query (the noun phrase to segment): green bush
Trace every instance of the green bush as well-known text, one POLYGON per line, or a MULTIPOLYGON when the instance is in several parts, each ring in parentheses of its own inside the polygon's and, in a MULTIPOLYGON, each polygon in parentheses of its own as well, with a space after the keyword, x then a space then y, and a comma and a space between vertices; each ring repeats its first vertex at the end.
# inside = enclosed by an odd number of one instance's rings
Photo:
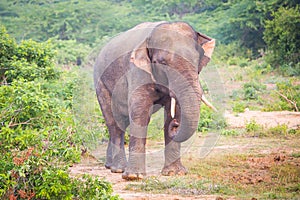
POLYGON ((19 80, 15 80, 9 85, 4 85, 0 87, 0 104, 2 108, 2 112, 1 119, 5 123, 7 123, 10 127, 14 127, 18 125, 24 126, 29 126, 32 128, 41 128, 41 127, 53 124, 54 126, 55 119, 60 118, 60 109, 56 99, 50 98, 49 95, 42 90, 42 82, 32 82, 34 81, 27 82, 22 79, 19 80))
POLYGON ((266 90, 266 86, 257 82, 252 82, 254 81, 246 83, 243 85, 244 93, 244 99, 248 100, 253 99, 258 99, 259 95, 258 96, 259 92, 266 90))
POLYGON ((110 183, 87 176, 84 178, 75 179, 70 176, 67 171, 68 163, 78 162, 80 158, 80 152, 77 145, 79 143, 74 135, 74 130, 70 129, 70 124, 65 124, 66 127, 44 127, 45 130, 30 129, 28 125, 27 127, 18 126, 14 128, 7 126, 1 127, 0 134, 1 147, 0 151, 2 156, 0 160, 1 167, 0 172, 0 198, 8 198, 17 197, 20 199, 43 199, 72 199, 76 198, 81 199, 91 198, 100 199, 113 199, 118 197, 111 196, 111 188, 110 183))
POLYGON ((286 108, 288 110, 300 111, 297 105, 299 105, 300 103, 300 85, 296 83, 292 83, 294 82, 290 80, 291 81, 285 82, 280 82, 276 84, 277 86, 277 91, 278 89, 277 95, 281 96, 280 97, 280 99, 284 106, 284 103, 286 108))
POLYGON ((241 113, 245 112, 246 105, 244 104, 246 103, 240 102, 235 102, 232 109, 233 109, 233 112, 237 113, 241 113))
POLYGON ((199 119, 197 131, 201 132, 205 132, 211 129, 219 130, 226 127, 227 125, 225 119, 219 112, 215 112, 210 108, 205 105, 203 105, 202 107, 201 105, 200 119, 199 119))
POLYGON ((284 110, 295 111, 299 111, 300 97, 300 87, 298 83, 298 79, 290 79, 292 80, 281 82, 276 83, 277 89, 275 90, 271 93, 272 99, 273 100, 268 100, 264 109, 266 111, 279 111, 284 110))
POLYGON ((248 57, 251 55, 248 55, 247 50, 246 48, 241 47, 241 44, 237 42, 231 42, 233 43, 225 44, 217 44, 214 53, 214 60, 218 60, 222 62, 226 62, 230 65, 245 65, 242 63, 247 63, 248 60, 244 57, 248 57))
POLYGON ((287 125, 285 124, 281 124, 273 127, 267 128, 262 125, 258 124, 255 120, 249 120, 251 121, 247 123, 245 128, 246 132, 247 135, 257 137, 266 137, 279 136, 281 137, 298 135, 299 133, 299 129, 289 129, 287 125))
POLYGON ((120 198, 116 195, 112 195, 112 185, 106 181, 97 177, 93 177, 89 175, 84 175, 81 177, 79 177, 83 180, 77 179, 73 179, 72 185, 73 187, 72 194, 74 194, 73 198, 78 199, 93 199, 114 200, 119 200, 120 198))
POLYGON ((119 199, 112 195, 112 189, 110 184, 102 180, 88 176, 73 178, 68 174, 68 166, 80 160, 82 141, 72 115, 73 99, 73 93, 76 87, 78 75, 66 72, 61 72, 55 68, 53 61, 54 54, 48 43, 38 43, 31 41, 24 41, 18 46, 5 30, 1 27, 0 45, 5 48, 0 50, 1 54, 1 62, 0 109, 0 125, 0 195, 0 199, 119 199))
POLYGON ((213 111, 209 108, 206 106, 202 106, 201 108, 200 119, 198 123, 198 128, 196 129, 200 132, 204 132, 208 131, 211 126, 211 124, 213 120, 213 111))
POLYGON ((59 77, 59 73, 58 69, 54 65, 53 61, 54 55, 50 43, 38 43, 30 40, 28 41, 22 41, 20 45, 17 45, 13 39, 8 37, 4 28, 3 27, 1 33, 3 38, 2 42, 13 46, 9 48, 5 48, 2 52, 2 56, 1 59, 4 64, 0 66, 1 73, 2 75, 0 79, 2 83, 11 83, 15 79, 23 79, 27 81, 32 81, 36 79, 43 79, 47 80, 56 79, 59 77))
POLYGON ((260 131, 264 128, 262 126, 258 124, 255 120, 251 120, 251 121, 247 123, 245 128, 246 130, 246 132, 255 132, 260 131))
POLYGON ((287 64, 283 64, 279 66, 279 72, 284 76, 299 76, 300 74, 300 62, 299 62, 296 64, 291 63, 287 64))
POLYGON ((228 130, 230 129, 224 129, 221 131, 221 135, 228 136, 238 136, 239 134, 240 133, 236 130, 234 129, 228 130))
POLYGON ((285 124, 281 124, 283 125, 278 125, 274 127, 269 128, 269 129, 266 131, 268 135, 277 136, 286 136, 288 133, 288 126, 285 124))
POLYGON ((83 61, 84 63, 84 58, 91 52, 91 48, 87 45, 85 45, 81 43, 79 43, 74 40, 57 40, 55 41, 54 42, 54 49, 55 49, 57 53, 55 57, 56 57, 56 59, 59 64, 68 65, 82 65, 83 61))
POLYGON ((300 34, 299 30, 300 24, 300 7, 298 6, 291 8, 286 8, 282 7, 272 14, 273 19, 266 21, 265 29, 264 34, 264 39, 267 44, 269 49, 268 60, 272 64, 277 67, 283 64, 292 64, 294 67, 300 60, 300 34))
POLYGON ((253 137, 259 137, 266 136, 266 133, 263 126, 257 123, 255 120, 251 119, 250 121, 246 123, 245 130, 246 130, 246 134, 253 137))

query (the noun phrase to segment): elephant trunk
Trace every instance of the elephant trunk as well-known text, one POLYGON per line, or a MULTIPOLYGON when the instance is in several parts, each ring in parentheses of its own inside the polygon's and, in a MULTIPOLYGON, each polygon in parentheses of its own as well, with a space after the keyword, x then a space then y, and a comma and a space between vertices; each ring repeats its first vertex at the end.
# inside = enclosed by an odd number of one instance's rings
POLYGON ((202 91, 199 84, 195 84, 195 80, 193 85, 189 84, 192 83, 188 81, 186 84, 182 84, 182 82, 179 84, 175 84, 176 86, 175 94, 177 103, 179 105, 180 109, 179 113, 175 114, 178 116, 179 114, 180 123, 179 121, 179 126, 177 130, 172 139, 176 142, 183 142, 189 139, 196 131, 198 126, 198 122, 200 115, 200 106, 202 91))

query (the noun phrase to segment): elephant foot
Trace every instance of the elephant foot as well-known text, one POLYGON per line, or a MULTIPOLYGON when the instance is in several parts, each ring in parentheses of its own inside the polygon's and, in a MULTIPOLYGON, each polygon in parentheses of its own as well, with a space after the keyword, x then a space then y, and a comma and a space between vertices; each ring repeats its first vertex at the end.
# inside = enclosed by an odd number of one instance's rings
POLYGON ((107 169, 111 169, 111 165, 105 164, 105 168, 107 169))
POLYGON ((125 171, 123 172, 122 177, 123 179, 128 180, 140 180, 144 178, 146 174, 146 172, 145 168, 140 166, 136 167, 130 166, 132 167, 127 167, 125 171))
POLYGON ((140 180, 144 178, 145 174, 146 173, 129 173, 125 172, 122 174, 122 178, 126 180, 132 181, 133 180, 140 180))
POLYGON ((125 170, 125 166, 123 167, 119 167, 121 166, 117 167, 106 165, 105 166, 106 169, 110 169, 112 173, 123 173, 125 170))
POLYGON ((123 173, 124 171, 124 169, 112 168, 111 167, 111 172, 114 173, 123 173))
POLYGON ((181 163, 180 160, 178 161, 176 161, 171 164, 167 166, 163 166, 165 167, 163 168, 161 173, 163 174, 161 175, 168 176, 181 175, 185 175, 189 172, 188 171, 181 163))

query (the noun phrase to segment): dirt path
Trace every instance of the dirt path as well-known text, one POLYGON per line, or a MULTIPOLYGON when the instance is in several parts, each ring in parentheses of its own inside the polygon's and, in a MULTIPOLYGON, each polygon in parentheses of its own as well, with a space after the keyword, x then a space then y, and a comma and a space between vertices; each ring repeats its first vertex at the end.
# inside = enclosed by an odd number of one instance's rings
MULTIPOLYGON (((208 134, 205 136, 196 133, 193 137, 182 145, 182 155, 184 162, 193 162, 198 159, 202 159, 208 156, 221 155, 239 152, 246 153, 254 150, 260 153, 268 154, 272 155, 269 159, 278 156, 271 153, 279 151, 289 152, 291 144, 286 144, 285 141, 267 138, 263 139, 259 138, 231 138, 230 140, 215 134, 208 134)), ((111 173, 110 170, 105 169, 103 162, 105 158, 106 144, 98 146, 100 147, 92 152, 93 156, 82 159, 82 162, 70 168, 71 174, 82 174, 86 173, 99 176, 112 183, 115 195, 117 194, 124 199, 133 200, 145 199, 163 200, 161 199, 173 200, 190 199, 209 200, 222 199, 215 195, 195 195, 191 196, 164 194, 155 194, 132 191, 128 190, 127 186, 131 183, 122 179, 120 174, 111 173)), ((276 126, 280 124, 286 124, 291 128, 295 128, 300 126, 300 113, 290 112, 268 112, 268 113, 257 111, 248 111, 237 115, 226 113, 225 116, 230 127, 235 128, 239 128, 244 127, 246 123, 252 119, 266 127, 276 126)), ((157 179, 166 179, 159 174, 163 166, 163 150, 164 146, 163 142, 149 142, 147 146, 147 176, 154 176, 159 178, 157 179)))
POLYGON ((227 112, 225 112, 225 117, 228 124, 230 128, 243 128, 248 123, 252 120, 261 125, 262 125, 267 128, 274 127, 278 125, 282 125, 284 124, 291 128, 295 129, 300 126, 300 112, 280 111, 276 112, 272 112, 250 111, 246 111, 243 113, 235 114, 227 112))
MULTIPOLYGON (((86 158, 79 164, 77 164, 70 168, 70 173, 76 175, 81 174, 85 174, 96 175, 112 183, 114 194, 118 194, 122 198, 126 200, 147 200, 149 199, 160 200, 164 199, 169 200, 181 200, 186 199, 209 200, 215 200, 217 196, 213 195, 190 196, 185 196, 166 194, 157 194, 145 193, 127 190, 126 188, 128 184, 132 183, 132 182, 121 179, 121 174, 112 173, 104 167, 103 162, 102 164, 98 162, 93 158, 86 158)), ((154 173, 153 172, 147 176, 154 176, 161 177, 160 172, 154 173)))
MULTIPOLYGON (((104 167, 103 163, 98 161, 104 159, 105 155, 105 151, 106 145, 102 145, 94 151, 94 154, 97 159, 92 156, 82 159, 81 163, 77 164, 70 168, 70 171, 72 175, 85 174, 96 175, 110 182, 113 186, 114 194, 118 194, 122 198, 126 200, 149 200, 147 199, 156 200, 160 200, 164 199, 169 200, 181 200, 185 199, 202 200, 214 200, 218 197, 215 195, 197 195, 193 196, 165 194, 157 194, 145 193, 127 190, 127 186, 132 182, 121 179, 121 174, 112 173, 104 167)), ((160 179, 168 178, 160 175, 160 170, 163 164, 163 157, 161 156, 157 157, 152 153, 155 152, 159 155, 162 149, 163 149, 163 145, 160 143, 156 143, 155 147, 156 148, 152 149, 152 145, 147 147, 147 177, 154 176, 160 179)), ((202 139, 196 142, 199 144, 203 143, 202 139)), ((195 152, 195 149, 189 149, 190 152, 195 152)), ((185 145, 190 145, 189 143, 185 145)), ((138 183, 137 181, 133 183, 138 183)))

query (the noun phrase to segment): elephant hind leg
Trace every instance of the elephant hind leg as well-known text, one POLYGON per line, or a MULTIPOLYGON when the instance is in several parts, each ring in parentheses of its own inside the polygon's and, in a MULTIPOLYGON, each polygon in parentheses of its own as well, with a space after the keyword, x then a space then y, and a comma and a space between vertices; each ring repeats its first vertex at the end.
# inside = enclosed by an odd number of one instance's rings
POLYGON ((112 172, 117 173, 122 173, 125 169, 127 164, 125 151, 124 144, 124 130, 121 129, 118 125, 114 118, 112 110, 112 98, 110 93, 103 83, 102 81, 99 81, 96 87, 96 91, 98 100, 102 111, 103 116, 104 116, 106 124, 108 128, 109 134, 110 135, 109 140, 108 147, 106 153, 106 160, 105 167, 109 169, 111 169, 112 172))
POLYGON ((109 128, 110 132, 110 137, 106 154, 106 161, 105 166, 106 168, 111 170, 111 172, 116 173, 120 173, 124 172, 125 169, 127 164, 125 151, 124 144, 124 132, 120 130, 111 130, 114 129, 119 129, 115 127, 111 127, 113 128, 109 128))

